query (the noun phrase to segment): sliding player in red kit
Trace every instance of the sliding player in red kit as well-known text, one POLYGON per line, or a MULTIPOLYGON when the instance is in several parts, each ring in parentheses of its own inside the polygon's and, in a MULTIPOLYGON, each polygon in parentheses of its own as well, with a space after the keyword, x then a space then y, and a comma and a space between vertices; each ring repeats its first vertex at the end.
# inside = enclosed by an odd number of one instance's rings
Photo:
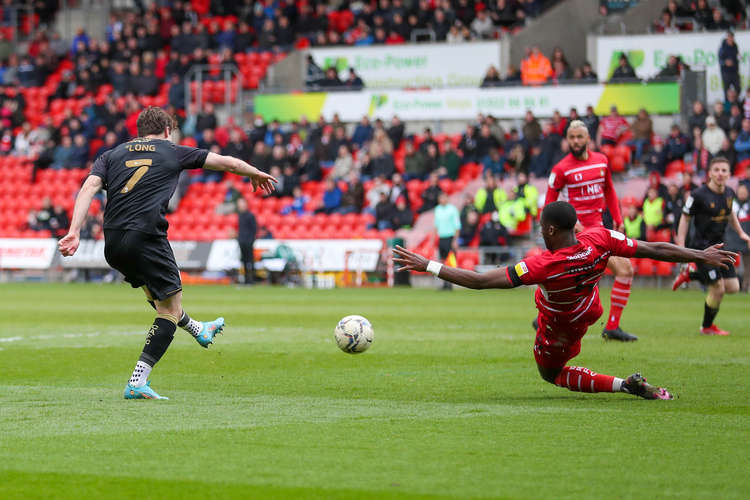
POLYGON ((394 262, 402 266, 399 271, 428 271, 442 279, 466 287, 476 289, 498 288, 505 289, 526 285, 538 285, 535 295, 539 325, 534 346, 534 354, 539 372, 543 379, 560 387, 579 392, 622 392, 648 399, 672 399, 673 395, 666 389, 650 385, 638 372, 624 379, 594 372, 587 368, 566 364, 580 353, 581 340, 588 328, 598 320, 602 313, 597 285, 611 256, 650 258, 670 262, 685 262, 692 261, 725 269, 733 264, 738 255, 721 249, 721 243, 703 250, 685 249, 669 243, 651 243, 629 239, 621 233, 597 225, 576 234, 575 229, 577 219, 575 209, 567 202, 557 201, 545 206, 541 216, 541 230, 547 251, 520 261, 514 266, 494 269, 484 273, 444 266, 398 246, 394 250, 394 262))
MULTIPOLYGON (((549 187, 546 194, 545 205, 557 200, 561 191, 566 192, 568 200, 575 208, 580 226, 587 228, 603 226, 602 216, 605 208, 609 209, 615 228, 619 231, 623 232, 623 222, 606 155, 588 150, 589 134, 583 121, 575 120, 570 123, 567 133, 567 139, 571 153, 554 166, 549 178, 549 187)), ((607 267, 613 272, 615 278, 611 294, 610 315, 601 336, 607 339, 625 341, 636 341, 637 337, 622 330, 619 325, 621 315, 629 299, 633 275, 633 269, 629 259, 614 256, 609 259, 607 267)))

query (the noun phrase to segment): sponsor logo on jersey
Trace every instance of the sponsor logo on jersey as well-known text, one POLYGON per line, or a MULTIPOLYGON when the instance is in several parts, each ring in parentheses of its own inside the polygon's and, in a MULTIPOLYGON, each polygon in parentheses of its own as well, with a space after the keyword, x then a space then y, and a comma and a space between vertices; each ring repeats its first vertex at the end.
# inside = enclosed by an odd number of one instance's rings
POLYGON ((529 272, 527 266, 524 261, 520 261, 520 262, 516 264, 514 268, 516 273, 519 277, 529 272))
POLYGON ((566 259, 571 261, 574 260, 579 260, 587 258, 592 252, 593 251, 591 247, 587 247, 585 250, 573 255, 569 256, 566 257, 566 259))

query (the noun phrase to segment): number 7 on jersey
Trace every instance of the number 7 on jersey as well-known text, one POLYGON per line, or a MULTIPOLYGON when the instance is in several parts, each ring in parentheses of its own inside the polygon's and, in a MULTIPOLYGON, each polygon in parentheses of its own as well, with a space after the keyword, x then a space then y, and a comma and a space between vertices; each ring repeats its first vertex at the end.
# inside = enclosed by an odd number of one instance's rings
POLYGON ((152 159, 139 159, 129 160, 124 163, 127 168, 134 168, 138 167, 121 191, 122 195, 131 191, 139 180, 145 175, 152 163, 152 159))

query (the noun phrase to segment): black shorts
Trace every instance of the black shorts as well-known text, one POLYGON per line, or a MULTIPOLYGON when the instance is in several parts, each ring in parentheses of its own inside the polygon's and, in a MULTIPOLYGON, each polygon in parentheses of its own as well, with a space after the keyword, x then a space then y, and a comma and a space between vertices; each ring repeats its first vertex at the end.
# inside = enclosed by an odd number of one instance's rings
POLYGON ((701 264, 697 264, 697 272, 699 275, 699 281, 705 285, 708 285, 716 282, 720 279, 726 279, 737 278, 736 270, 733 265, 725 269, 721 267, 708 266, 701 264))
POLYGON ((121 230, 105 229, 105 258, 109 265, 124 275, 125 279, 134 288, 146 286, 154 300, 164 300, 182 290, 180 275, 170 244, 165 236, 154 235, 132 230, 121 230))
POLYGON ((440 260, 445 260, 448 256, 453 248, 453 237, 447 237, 445 238, 439 238, 438 244, 439 256, 440 260))

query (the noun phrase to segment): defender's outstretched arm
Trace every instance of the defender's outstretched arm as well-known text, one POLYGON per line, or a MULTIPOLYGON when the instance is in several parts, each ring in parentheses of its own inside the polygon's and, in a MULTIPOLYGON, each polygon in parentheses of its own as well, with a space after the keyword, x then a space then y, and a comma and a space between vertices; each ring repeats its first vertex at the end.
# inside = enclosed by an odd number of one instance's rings
MULTIPOLYGON (((442 266, 437 276, 442 279, 461 286, 474 289, 501 288, 501 289, 514 288, 515 286, 508 277, 505 267, 494 269, 485 273, 479 273, 465 269, 442 266)), ((393 251, 396 256, 392 258, 394 262, 402 266, 398 271, 408 271, 412 270, 420 272, 425 272, 430 261, 424 257, 408 250, 400 246, 396 246, 393 251)))
POLYGON ((691 249, 664 242, 645 242, 639 240, 634 257, 640 258, 649 258, 662 261, 673 262, 695 262, 704 264, 710 266, 727 268, 735 263, 738 255, 733 252, 722 250, 723 244, 718 244, 711 246, 704 250, 691 249))

